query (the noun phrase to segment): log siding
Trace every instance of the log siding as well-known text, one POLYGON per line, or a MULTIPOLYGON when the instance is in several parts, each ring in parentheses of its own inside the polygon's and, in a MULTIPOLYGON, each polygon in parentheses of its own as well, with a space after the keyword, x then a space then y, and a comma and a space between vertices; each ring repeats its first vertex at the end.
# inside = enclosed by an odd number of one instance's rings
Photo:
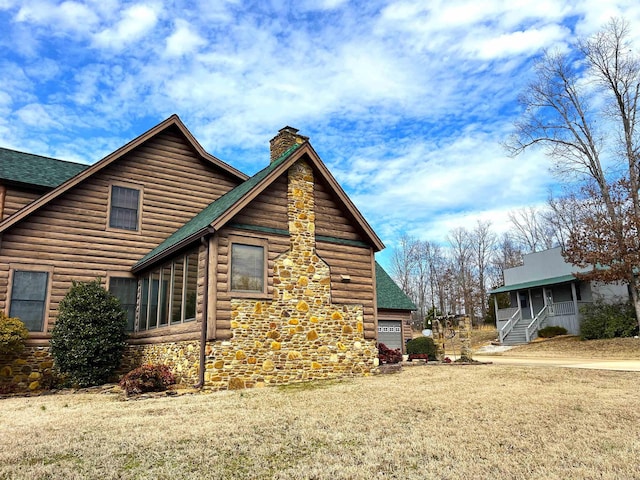
MULTIPOLYGON (((52 270, 52 277, 47 332, 51 330, 56 317, 58 304, 70 287, 72 280, 89 281, 99 277, 106 283, 107 275, 128 274, 133 264, 211 202, 236 186, 238 180, 200 157, 176 129, 170 127, 42 207, 4 232, 0 257, 0 308, 7 310, 9 262, 49 266, 52 270), (133 184, 144 187, 144 195, 139 232, 108 228, 108 207, 111 184, 133 184)), ((200 280, 198 287, 200 299, 202 286, 200 280)), ((200 306, 196 316, 201 316, 200 306)))
POLYGON ((23 189, 10 185, 2 186, 4 191, 2 197, 0 212, 0 221, 10 216, 42 195, 42 192, 29 189, 23 189))

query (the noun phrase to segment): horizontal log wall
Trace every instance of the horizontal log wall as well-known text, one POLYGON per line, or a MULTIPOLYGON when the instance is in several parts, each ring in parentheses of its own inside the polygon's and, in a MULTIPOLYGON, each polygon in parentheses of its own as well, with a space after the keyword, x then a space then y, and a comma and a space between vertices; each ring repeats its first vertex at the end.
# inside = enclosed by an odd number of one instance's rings
MULTIPOLYGON (((198 156, 184 139, 177 129, 168 129, 140 146, 15 225, 3 234, 0 253, 0 308, 6 308, 7 288, 10 264, 27 264, 53 267, 52 286, 47 331, 51 330, 56 317, 58 304, 69 288, 72 280, 88 281, 100 277, 105 281, 108 272, 122 272, 125 276, 137 261, 205 207, 235 186, 238 180, 198 156), (143 197, 141 228, 139 232, 107 228, 110 187, 114 183, 141 187, 143 197)), ((162 329, 157 329, 158 334, 162 336, 162 329)), ((197 313, 201 318, 201 305, 197 313)))
POLYGON ((329 265, 331 273, 331 284, 332 302, 340 304, 362 304, 364 311, 364 326, 366 338, 375 338, 377 334, 377 327, 374 296, 375 296, 373 263, 372 259, 373 253, 371 248, 357 247, 317 241, 316 250, 319 256, 329 265), (343 282, 343 276, 349 276, 350 282, 343 282))
POLYGON ((264 227, 267 228, 288 230, 287 201, 287 180, 286 175, 283 175, 272 184, 237 215, 233 219, 233 223, 264 227))
POLYGON ((14 186, 6 186, 4 192, 3 207, 0 213, 0 220, 3 220, 30 203, 43 194, 41 192, 25 189, 20 189, 14 186))
POLYGON ((335 237, 342 239, 360 241, 365 241, 358 228, 356 221, 340 202, 335 194, 316 173, 316 179, 314 191, 315 197, 316 231, 316 235, 335 237))

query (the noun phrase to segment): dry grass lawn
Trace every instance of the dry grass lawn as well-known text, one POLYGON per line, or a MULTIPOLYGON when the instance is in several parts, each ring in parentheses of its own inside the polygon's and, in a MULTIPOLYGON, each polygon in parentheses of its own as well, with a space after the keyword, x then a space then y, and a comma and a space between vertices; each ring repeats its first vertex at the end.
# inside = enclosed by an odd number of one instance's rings
POLYGON ((639 479, 640 437, 640 376, 636 373, 497 366, 428 365, 407 367, 399 374, 266 389, 124 401, 117 395, 80 394, 0 399, 0 479, 6 479, 301 479, 572 479, 639 479))
POLYGON ((640 339, 632 338, 620 338, 597 340, 582 340, 574 336, 562 336, 549 339, 542 339, 527 345, 522 345, 502 353, 507 356, 531 357, 568 358, 628 359, 640 359, 640 339))
MULTIPOLYGON (((587 340, 583 341, 577 336, 560 336, 555 338, 545 339, 540 338, 529 344, 518 346, 504 352, 493 354, 497 355, 523 357, 573 358, 603 359, 617 359, 640 360, 640 339, 634 338, 619 338, 600 340, 587 340)), ((496 340, 498 335, 494 327, 473 328, 471 339, 471 346, 474 351, 496 340)), ((446 340, 445 346, 447 355, 457 355, 460 351, 459 334, 451 339, 446 340)))

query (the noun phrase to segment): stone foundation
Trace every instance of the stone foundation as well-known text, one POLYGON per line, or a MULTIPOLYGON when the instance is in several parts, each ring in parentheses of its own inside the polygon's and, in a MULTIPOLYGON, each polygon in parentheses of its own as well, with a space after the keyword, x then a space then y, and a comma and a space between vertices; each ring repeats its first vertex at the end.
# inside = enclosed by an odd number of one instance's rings
POLYGON ((35 391, 42 388, 42 382, 51 377, 53 364, 53 359, 50 353, 49 347, 41 346, 37 347, 26 347, 20 355, 0 355, 0 387, 7 388, 12 384, 17 391, 35 391))
POLYGON ((173 342, 139 345, 128 345, 125 351, 121 367, 118 371, 123 374, 143 364, 149 363, 154 364, 164 364, 170 367, 171 371, 176 377, 176 383, 191 386, 195 385, 199 380, 199 341, 185 341, 183 342, 173 342))

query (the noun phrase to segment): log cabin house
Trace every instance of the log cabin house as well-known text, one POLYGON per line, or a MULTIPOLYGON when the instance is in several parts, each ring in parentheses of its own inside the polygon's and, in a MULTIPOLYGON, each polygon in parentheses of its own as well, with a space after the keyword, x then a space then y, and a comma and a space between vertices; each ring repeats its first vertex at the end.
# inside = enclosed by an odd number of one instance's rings
MULTIPOLYGON (((211 389, 231 389, 371 373, 377 365, 378 320, 375 253, 385 247, 320 159, 306 137, 285 126, 271 141, 271 162, 251 178, 206 152, 175 114, 90 167, 0 148, 0 310, 22 319, 31 331, 27 351, 20 359, 0 359, 0 380, 19 382, 36 390, 39 380, 52 366, 47 347, 59 303, 74 281, 89 281, 97 278, 119 298, 127 313, 130 336, 123 366, 125 370, 143 362, 167 363, 181 382, 211 389)), ((413 304, 397 292, 384 303, 385 322, 398 322, 402 337, 413 304)), ((384 292, 392 290, 385 277, 384 292)))

